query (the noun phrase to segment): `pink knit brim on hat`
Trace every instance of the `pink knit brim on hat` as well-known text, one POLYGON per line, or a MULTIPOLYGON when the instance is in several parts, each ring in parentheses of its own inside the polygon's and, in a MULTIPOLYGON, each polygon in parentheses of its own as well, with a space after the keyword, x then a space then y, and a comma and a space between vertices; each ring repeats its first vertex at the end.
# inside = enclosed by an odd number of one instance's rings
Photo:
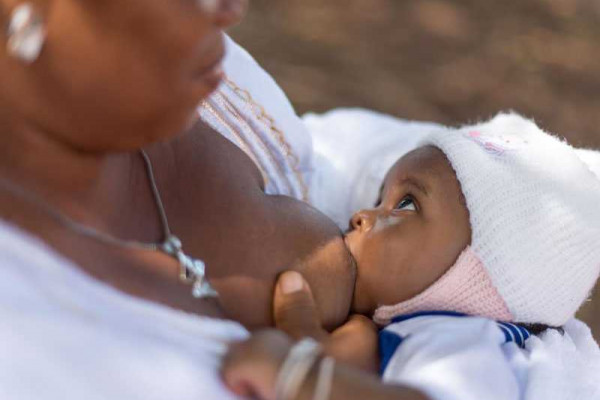
POLYGON ((379 307, 375 312, 373 318, 377 324, 384 325, 389 323, 395 316, 421 311, 436 311, 440 310, 460 312, 471 315, 482 316, 501 321, 512 321, 513 317, 501 295, 494 286, 481 260, 469 246, 461 254, 454 265, 438 280, 423 292, 411 299, 395 305, 379 307))

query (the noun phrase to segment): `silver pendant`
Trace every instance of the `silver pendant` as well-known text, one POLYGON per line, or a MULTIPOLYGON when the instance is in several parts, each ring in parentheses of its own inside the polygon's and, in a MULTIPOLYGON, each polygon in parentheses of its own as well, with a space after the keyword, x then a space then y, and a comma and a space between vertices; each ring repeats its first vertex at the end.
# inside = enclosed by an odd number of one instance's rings
POLYGON ((218 297, 218 294, 210 284, 206 278, 205 274, 206 268, 205 263, 201 260, 192 258, 183 252, 181 240, 174 235, 170 235, 163 244, 161 250, 172 257, 177 259, 180 265, 180 279, 184 282, 192 285, 192 296, 199 299, 218 297))

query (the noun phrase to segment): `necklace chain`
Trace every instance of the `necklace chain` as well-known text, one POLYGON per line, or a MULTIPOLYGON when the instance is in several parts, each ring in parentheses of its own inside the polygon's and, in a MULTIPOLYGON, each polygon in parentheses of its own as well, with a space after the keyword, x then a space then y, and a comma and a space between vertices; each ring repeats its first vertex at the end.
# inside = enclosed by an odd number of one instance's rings
POLYGON ((152 251, 159 251, 177 260, 180 265, 180 278, 183 282, 192 284, 192 295, 197 298, 218 297, 217 293, 208 282, 205 275, 206 266, 202 260, 192 258, 183 251, 181 239, 172 234, 159 190, 157 186, 150 158, 144 150, 139 150, 144 162, 146 171, 155 203, 159 214, 163 231, 163 241, 154 243, 120 239, 114 236, 78 222, 53 207, 38 196, 19 185, 4 178, 0 177, 0 188, 10 192, 42 210, 56 221, 76 233, 113 246, 118 246, 133 249, 152 251))

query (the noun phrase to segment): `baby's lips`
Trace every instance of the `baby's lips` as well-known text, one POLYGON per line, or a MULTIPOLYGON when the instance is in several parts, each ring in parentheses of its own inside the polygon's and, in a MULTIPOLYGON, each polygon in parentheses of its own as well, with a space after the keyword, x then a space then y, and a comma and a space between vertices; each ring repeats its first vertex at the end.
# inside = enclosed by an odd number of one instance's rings
POLYGON ((354 269, 357 270, 358 266, 355 255, 354 250, 354 245, 353 243, 355 239, 353 238, 357 235, 356 234, 355 232, 349 232, 343 236, 344 242, 345 245, 348 250, 351 260, 354 269))
POLYGON ((352 231, 345 233, 343 236, 344 243, 346 247, 350 252, 353 256, 353 252, 352 250, 353 246, 352 241, 353 243, 353 237, 355 236, 355 232, 353 231, 352 231))

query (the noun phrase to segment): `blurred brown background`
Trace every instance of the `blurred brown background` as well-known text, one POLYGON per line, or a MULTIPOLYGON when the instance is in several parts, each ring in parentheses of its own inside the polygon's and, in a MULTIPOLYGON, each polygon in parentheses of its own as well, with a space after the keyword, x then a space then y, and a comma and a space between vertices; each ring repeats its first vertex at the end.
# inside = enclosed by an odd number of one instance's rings
MULTIPOLYGON (((454 0, 252 0, 249 15, 243 23, 231 31, 232 36, 249 51, 275 78, 284 89, 300 114, 309 111, 321 112, 337 107, 360 106, 409 119, 434 121, 452 125, 488 118, 500 110, 512 109, 533 118, 546 130, 564 136, 574 145, 600 148, 600 0, 506 0, 500 1, 454 0)), ((596 293, 597 300, 584 306, 580 316, 593 325, 596 337, 600 337, 600 293, 596 293)))

